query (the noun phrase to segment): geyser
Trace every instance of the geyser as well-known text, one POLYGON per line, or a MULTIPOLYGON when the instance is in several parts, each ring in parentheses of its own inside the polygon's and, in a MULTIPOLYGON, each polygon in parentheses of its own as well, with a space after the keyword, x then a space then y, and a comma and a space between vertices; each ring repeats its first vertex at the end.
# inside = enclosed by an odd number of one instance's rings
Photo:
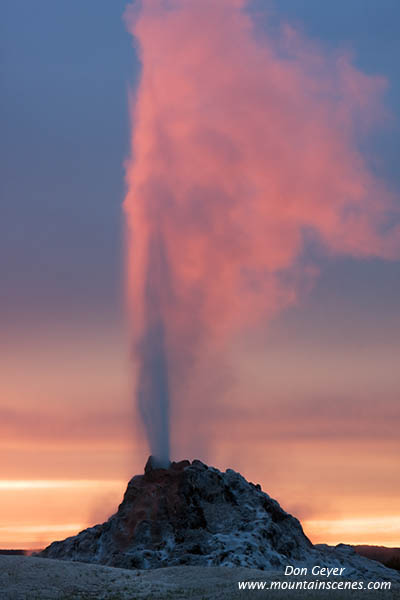
POLYGON ((170 448, 169 435, 169 389, 164 317, 162 307, 163 298, 166 292, 168 268, 166 264, 161 232, 155 232, 149 240, 148 257, 144 302, 144 327, 142 336, 138 343, 136 350, 138 358, 139 368, 137 388, 137 400, 142 419, 145 426, 153 455, 153 463, 167 467, 169 463, 170 448))
MULTIPOLYGON (((383 79, 361 74, 343 54, 328 55, 287 26, 271 34, 255 30, 246 0, 170 0, 143 0, 138 8, 129 8, 125 20, 137 43, 142 67, 137 93, 131 97, 132 129, 132 153, 127 165, 127 192, 124 205, 128 232, 128 257, 129 307, 132 317, 137 376, 136 396, 154 457, 165 465, 169 457, 169 412, 172 405, 177 419, 183 412, 193 418, 194 403, 200 404, 190 436, 202 435, 200 411, 206 420, 214 395, 204 393, 202 385, 219 372, 227 343, 250 326, 264 321, 283 307, 295 302, 306 280, 317 271, 306 251, 309 239, 322 254, 393 258, 399 254, 399 235, 389 219, 396 211, 390 194, 369 169, 360 151, 359 136, 381 113, 379 97, 384 87, 383 79), (195 380, 197 394, 188 393, 188 386, 195 380)), ((194 447, 180 449, 191 456, 194 447)))

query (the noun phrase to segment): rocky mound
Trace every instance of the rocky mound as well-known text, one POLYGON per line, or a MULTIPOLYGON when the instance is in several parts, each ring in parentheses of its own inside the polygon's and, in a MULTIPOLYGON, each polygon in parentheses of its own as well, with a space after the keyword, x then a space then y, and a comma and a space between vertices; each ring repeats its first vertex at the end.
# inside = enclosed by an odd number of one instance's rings
POLYGON ((238 566, 282 571, 287 564, 301 567, 318 565, 330 567, 345 567, 344 577, 395 579, 396 573, 374 562, 359 556, 349 546, 314 546, 303 532, 300 522, 282 509, 278 503, 261 490, 260 486, 248 482, 238 473, 230 469, 223 473, 196 460, 173 463, 167 469, 155 467, 150 457, 143 474, 132 477, 117 512, 105 523, 87 529, 75 536, 53 543, 40 553, 41 557, 96 563, 125 568, 152 568, 183 565, 212 566, 238 566))

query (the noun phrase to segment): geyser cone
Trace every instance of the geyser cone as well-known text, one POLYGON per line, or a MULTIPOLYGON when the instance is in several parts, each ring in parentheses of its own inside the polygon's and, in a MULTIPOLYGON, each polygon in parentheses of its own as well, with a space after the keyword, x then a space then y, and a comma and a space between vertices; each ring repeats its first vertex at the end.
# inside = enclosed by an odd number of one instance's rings
POLYGON ((169 461, 161 461, 155 457, 151 455, 150 455, 146 463, 144 470, 145 474, 146 474, 153 470, 158 469, 167 469, 171 466, 169 461))
POLYGON ((238 473, 230 469, 223 473, 195 459, 191 464, 188 460, 170 464, 169 468, 147 468, 152 465, 149 458, 145 474, 132 477, 117 512, 105 523, 88 529, 73 537, 52 544, 41 553, 43 557, 94 562, 126 568, 151 568, 184 565, 246 567, 283 571, 286 565, 346 567, 346 577, 394 579, 394 572, 358 556, 350 547, 342 546, 335 548, 313 546, 305 535, 298 520, 283 510, 278 503, 261 490, 260 486, 248 482, 238 473))

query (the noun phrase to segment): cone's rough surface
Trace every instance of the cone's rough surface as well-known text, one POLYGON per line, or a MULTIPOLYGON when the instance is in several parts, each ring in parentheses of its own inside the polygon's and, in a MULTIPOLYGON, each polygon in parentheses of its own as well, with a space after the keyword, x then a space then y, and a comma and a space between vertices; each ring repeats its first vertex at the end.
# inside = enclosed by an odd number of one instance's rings
POLYGON ((359 556, 348 546, 314 546, 303 532, 300 522, 282 509, 278 503, 261 490, 260 486, 248 482, 238 473, 230 469, 223 473, 195 459, 191 464, 188 460, 170 464, 169 468, 158 468, 150 456, 143 475, 137 475, 130 480, 122 502, 114 515, 106 522, 87 529, 75 536, 53 543, 39 554, 43 557, 97 563, 126 568, 153 568, 182 565, 247 567, 270 570, 283 570, 286 565, 311 567, 315 565, 345 567, 344 577, 353 577, 395 579, 396 573, 375 562, 359 556))

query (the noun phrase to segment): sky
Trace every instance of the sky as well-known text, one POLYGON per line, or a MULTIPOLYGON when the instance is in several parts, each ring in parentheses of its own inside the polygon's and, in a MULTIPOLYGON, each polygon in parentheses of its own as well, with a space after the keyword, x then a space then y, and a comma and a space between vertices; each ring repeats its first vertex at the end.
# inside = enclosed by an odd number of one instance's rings
MULTIPOLYGON (((2 25, 2 103, 0 259, 0 356, 2 389, 0 409, 1 514, 0 547, 40 547, 108 517, 117 506, 129 478, 142 470, 148 449, 132 400, 130 333, 124 299, 124 246, 122 205, 125 193, 124 168, 131 142, 128 90, 136 88, 140 72, 140 62, 122 17, 126 2, 104 0, 61 3, 6 0, 2 25)), ((201 418, 202 406, 181 417, 183 425, 173 447, 173 458, 198 457, 220 468, 237 468, 299 518, 312 541, 400 545, 399 484, 399 382, 398 372, 400 309, 399 262, 371 258, 325 257, 318 278, 300 294, 299 300, 231 346, 226 360, 234 368, 218 373, 221 379, 234 377, 228 392, 211 404, 207 421, 201 418), (198 447, 192 447, 190 421, 197 423, 198 447)), ((400 178, 397 167, 400 114, 400 83, 397 64, 399 44, 396 26, 400 11, 397 1, 355 0, 345 3, 290 0, 257 1, 252 10, 269 10, 269 27, 287 21, 330 53, 343 49, 352 55, 353 64, 366 74, 383 76, 387 81, 384 103, 390 116, 364 143, 363 150, 371 170, 400 198, 400 178)), ((267 27, 264 15, 258 16, 260 28, 267 27)), ((218 382, 210 382, 210 390, 218 388, 218 382)))

